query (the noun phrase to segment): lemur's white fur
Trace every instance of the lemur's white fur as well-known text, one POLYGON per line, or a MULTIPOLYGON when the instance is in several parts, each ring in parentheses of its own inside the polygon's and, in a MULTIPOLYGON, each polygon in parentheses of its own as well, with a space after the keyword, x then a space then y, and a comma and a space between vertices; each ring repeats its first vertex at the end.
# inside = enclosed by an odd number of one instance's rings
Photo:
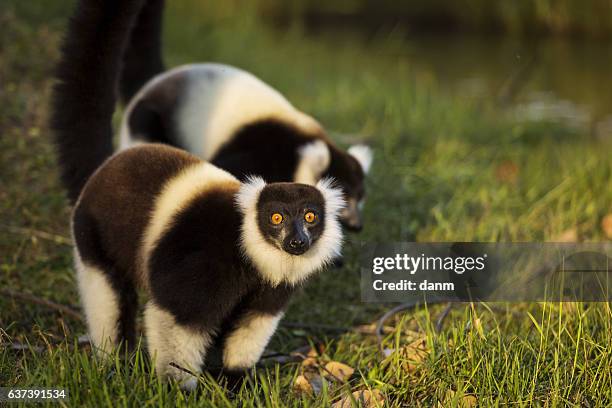
POLYGON ((196 374, 200 373, 206 356, 206 352, 212 341, 211 333, 196 330, 177 324, 175 318, 168 312, 156 306, 153 302, 149 300, 145 309, 144 320, 149 352, 155 364, 156 372, 163 377, 171 377, 179 381, 182 388, 190 390, 195 389, 197 385, 197 378, 185 371, 172 366, 170 363, 174 363, 179 366, 196 374))
POLYGON ((115 291, 106 277, 103 271, 93 266, 85 264, 82 260, 76 248, 74 249, 74 260, 77 277, 79 291, 83 309, 85 313, 90 341, 97 352, 101 352, 103 356, 110 354, 114 347, 118 336, 119 302, 115 291))
POLYGON ((318 182, 325 171, 329 166, 331 161, 331 157, 328 146, 321 140, 317 140, 301 147, 298 152, 299 162, 294 177, 295 182, 314 185, 318 182))
POLYGON ((306 253, 296 256, 290 254, 272 245, 264 239, 257 222, 257 203, 261 192, 266 184, 261 177, 252 177, 242 185, 237 197, 237 202, 244 215, 241 238, 241 246, 246 255, 254 264, 256 268, 271 285, 276 286, 283 282, 294 285, 304 280, 340 254, 342 239, 342 232, 337 216, 344 203, 343 196, 341 190, 333 187, 333 181, 329 179, 323 179, 317 183, 316 187, 322 194, 325 200, 325 225, 323 233, 320 237, 306 253))
POLYGON ((236 178, 227 172, 206 162, 200 162, 183 170, 181 174, 169 180, 157 198, 150 219, 151 221, 144 232, 140 255, 141 263, 140 268, 141 283, 146 287, 148 274, 146 262, 157 241, 170 224, 174 215, 186 205, 198 194, 217 186, 238 186, 239 182, 236 178))
POLYGON ((242 318, 238 324, 237 329, 230 333, 225 342, 223 353, 223 359, 224 367, 231 369, 237 369, 254 366, 261 356, 270 339, 274 333, 284 313, 281 313, 273 315, 269 314, 251 313, 242 318))
POLYGON ((355 158, 361 166, 365 175, 368 173, 372 163, 373 159, 373 154, 371 148, 365 145, 353 145, 346 151, 355 158))
POLYGON ((176 119, 181 147, 207 160, 211 159, 221 146, 231 138, 238 129, 250 123, 269 118, 289 124, 308 133, 314 133, 321 129, 319 123, 311 117, 297 110, 283 95, 248 72, 231 66, 213 63, 185 65, 171 70, 155 78, 144 86, 127 107, 121 127, 121 149, 129 147, 137 135, 129 135, 128 118, 137 101, 165 80, 177 75, 184 75, 186 79, 186 93, 181 96, 176 119))

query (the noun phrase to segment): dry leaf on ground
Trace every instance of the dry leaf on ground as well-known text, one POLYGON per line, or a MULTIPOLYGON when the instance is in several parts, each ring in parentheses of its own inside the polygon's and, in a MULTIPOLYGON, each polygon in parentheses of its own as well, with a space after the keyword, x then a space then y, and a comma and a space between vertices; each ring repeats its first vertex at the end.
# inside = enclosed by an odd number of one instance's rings
MULTIPOLYGON (((458 402, 458 406, 462 408, 472 408, 477 406, 477 398, 473 395, 463 395, 458 402)), ((445 394, 444 401, 438 401, 437 406, 439 408, 450 406, 455 396, 456 392, 452 389, 448 389, 445 394)))
POLYGON ((422 337, 402 347, 393 353, 398 353, 406 361, 403 361, 402 367, 406 370, 410 372, 415 371, 425 359, 429 352, 427 346, 425 337, 422 337))
POLYGON ((314 395, 314 391, 313 388, 310 383, 306 378, 304 375, 299 375, 295 380, 294 385, 293 383, 293 388, 297 393, 302 394, 314 395))
POLYGON ((477 398, 473 395, 466 395, 462 397, 460 404, 461 407, 468 408, 476 407, 477 405, 477 398))
POLYGON ((302 367, 308 368, 317 366, 317 360, 319 356, 320 355, 318 351, 313 348, 310 348, 310 349, 306 355, 306 357, 302 362, 302 367))
POLYGON ((294 391, 300 394, 304 394, 314 396, 319 395, 323 388, 323 383, 325 380, 319 374, 315 373, 307 372, 297 377, 293 385, 294 391))
POLYGON ((410 343, 406 346, 402 348, 407 357, 413 359, 417 361, 422 361, 425 356, 426 356, 428 352, 427 347, 426 338, 422 337, 410 343))
POLYGON ((324 366, 327 371, 333 378, 343 382, 347 380, 351 377, 355 370, 351 367, 345 364, 335 361, 331 361, 324 366))
POLYGON ((418 363, 422 362, 426 357, 429 352, 427 348, 426 340, 424 337, 414 341, 400 349, 403 356, 412 361, 418 363))
POLYGON ((361 407, 366 408, 383 407, 385 399, 381 392, 375 389, 373 390, 366 390, 353 391, 352 397, 347 395, 343 397, 332 405, 332 408, 353 408, 353 400, 361 407))

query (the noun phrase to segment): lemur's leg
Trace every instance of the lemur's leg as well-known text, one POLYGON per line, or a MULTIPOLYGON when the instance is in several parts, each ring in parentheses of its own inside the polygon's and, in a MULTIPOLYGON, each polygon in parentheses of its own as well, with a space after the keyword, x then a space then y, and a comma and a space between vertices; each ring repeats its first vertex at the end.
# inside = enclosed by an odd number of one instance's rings
POLYGON ((82 304, 86 317, 90 340, 97 351, 106 356, 121 342, 132 348, 135 344, 135 320, 137 309, 137 295, 131 282, 124 282, 125 276, 114 273, 111 267, 103 269, 95 264, 90 260, 82 259, 79 252, 75 249, 75 265, 77 272, 78 285, 82 304))
POLYGON ((194 389, 198 382, 197 378, 189 373, 200 374, 206 353, 212 341, 210 332, 202 329, 197 329, 178 324, 172 314, 156 305, 153 301, 148 301, 145 311, 145 328, 149 352, 155 363, 156 372, 163 377, 170 377, 180 382, 182 388, 190 390, 194 389), (173 363, 181 368, 179 368, 170 364, 173 363))
POLYGON ((223 362, 224 368, 230 372, 240 372, 254 366, 259 360, 271 338, 277 328, 278 324, 284 313, 282 310, 274 314, 258 312, 259 311, 249 311, 239 320, 234 330, 229 333, 225 340, 223 351, 223 362))
POLYGON ((256 293, 252 294, 242 307, 242 312, 236 323, 225 337, 223 348, 223 361, 224 369, 230 372, 239 372, 254 366, 260 358, 275 331, 283 315, 290 296, 294 290, 293 287, 282 285, 276 288, 265 287, 256 293))
POLYGON ((124 62, 120 80, 120 90, 122 102, 127 103, 139 91, 146 82, 164 70, 162 54, 162 25, 164 5, 164 0, 147 0, 143 6, 132 30, 124 56, 124 62))

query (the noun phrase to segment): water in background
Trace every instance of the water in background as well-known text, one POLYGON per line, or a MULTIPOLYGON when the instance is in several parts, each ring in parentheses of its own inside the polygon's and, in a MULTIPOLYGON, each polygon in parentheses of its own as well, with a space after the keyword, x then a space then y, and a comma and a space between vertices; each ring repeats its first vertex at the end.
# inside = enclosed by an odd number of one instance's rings
POLYGON ((337 43, 339 47, 346 47, 350 44, 368 44, 367 49, 376 50, 376 58, 382 58, 408 65, 418 78, 432 78, 439 87, 453 95, 472 100, 480 99, 495 103, 519 121, 542 121, 562 124, 582 135, 612 140, 612 40, 552 36, 530 37, 495 35, 483 33, 476 34, 456 33, 393 33, 373 34, 354 26, 327 27, 311 32, 318 41, 337 43), (396 46, 386 47, 375 46, 391 41, 396 46))
POLYGON ((490 98, 506 107, 521 120, 540 120, 560 122, 597 137, 612 137, 612 18, 612 3, 608 0, 596 0, 585 2, 570 0, 519 2, 476 0, 459 0, 450 2, 441 0, 398 2, 391 0, 350 0, 339 2, 327 2, 322 0, 283 2, 270 0, 260 2, 259 12, 278 25, 299 24, 311 33, 337 36, 350 32, 372 43, 383 43, 395 36, 401 37, 402 55, 421 75, 431 74, 436 81, 451 92, 469 98, 490 98))
POLYGON ((410 36, 403 58, 407 59, 417 72, 433 75, 438 83, 452 93, 467 98, 494 98, 500 105, 505 106, 519 120, 541 120, 564 123, 583 133, 599 138, 612 138, 612 43, 604 41, 574 40, 553 37, 533 40, 513 39, 495 36, 445 35, 410 36))

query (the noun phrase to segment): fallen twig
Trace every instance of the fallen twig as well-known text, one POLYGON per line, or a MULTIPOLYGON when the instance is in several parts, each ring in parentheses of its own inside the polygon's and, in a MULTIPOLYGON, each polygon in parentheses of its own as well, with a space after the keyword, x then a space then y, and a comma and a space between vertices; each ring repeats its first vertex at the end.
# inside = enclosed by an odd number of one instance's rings
POLYGON ((41 346, 34 346, 27 344, 15 342, 10 342, 12 343, 4 343, 0 344, 0 347, 5 348, 9 348, 13 350, 20 351, 27 351, 31 350, 37 353, 42 353, 45 349, 45 348, 41 346))
MULTIPOLYGON (((319 331, 336 334, 355 333, 365 335, 376 335, 376 326, 365 324, 352 327, 342 326, 337 326, 324 324, 291 322, 281 322, 280 326, 289 329, 301 329, 315 331, 319 331)), ((387 333, 391 330, 387 327, 383 328, 383 333, 387 333)))
POLYGON ((301 361, 305 359, 304 354, 310 350, 311 346, 310 345, 306 345, 298 348, 288 353, 274 353, 262 356, 256 366, 262 368, 268 367, 275 364, 284 364, 301 361))
POLYGON ((68 238, 61 235, 44 231, 34 229, 8 225, 0 225, 0 229, 20 234, 34 236, 38 238, 54 242, 55 243, 65 245, 72 246, 72 241, 68 238))
MULTIPOLYGON (((49 343, 47 347, 40 346, 36 346, 29 344, 16 342, 12 342, 0 343, 0 347, 9 348, 18 351, 29 350, 33 351, 37 353, 42 353, 50 347, 57 346, 65 342, 68 344, 68 338, 63 338, 63 339, 49 343)), ((77 341, 77 348, 85 347, 90 345, 89 337, 85 336, 80 336, 77 341)))
POLYGON ((323 324, 312 323, 286 322, 282 321, 281 324, 282 327, 292 329, 302 329, 315 330, 327 332, 341 333, 353 331, 356 329, 353 328, 323 324))
POLYGON ((435 329, 436 333, 440 333, 442 329, 443 323, 445 319, 448 315, 449 314, 451 309, 452 309, 452 303, 448 302, 447 306, 445 308, 438 318, 436 324, 435 329))
POLYGON ((199 377, 199 374, 196 373, 190 370, 179 365, 174 362, 170 362, 169 365, 181 371, 191 375, 195 377, 199 377))
POLYGON ((17 292, 9 289, 1 289, 0 294, 14 298, 20 300, 44 306, 51 309, 55 310, 79 320, 83 321, 84 319, 81 313, 74 309, 74 308, 45 299, 39 297, 32 294, 25 293, 21 292, 17 292))

